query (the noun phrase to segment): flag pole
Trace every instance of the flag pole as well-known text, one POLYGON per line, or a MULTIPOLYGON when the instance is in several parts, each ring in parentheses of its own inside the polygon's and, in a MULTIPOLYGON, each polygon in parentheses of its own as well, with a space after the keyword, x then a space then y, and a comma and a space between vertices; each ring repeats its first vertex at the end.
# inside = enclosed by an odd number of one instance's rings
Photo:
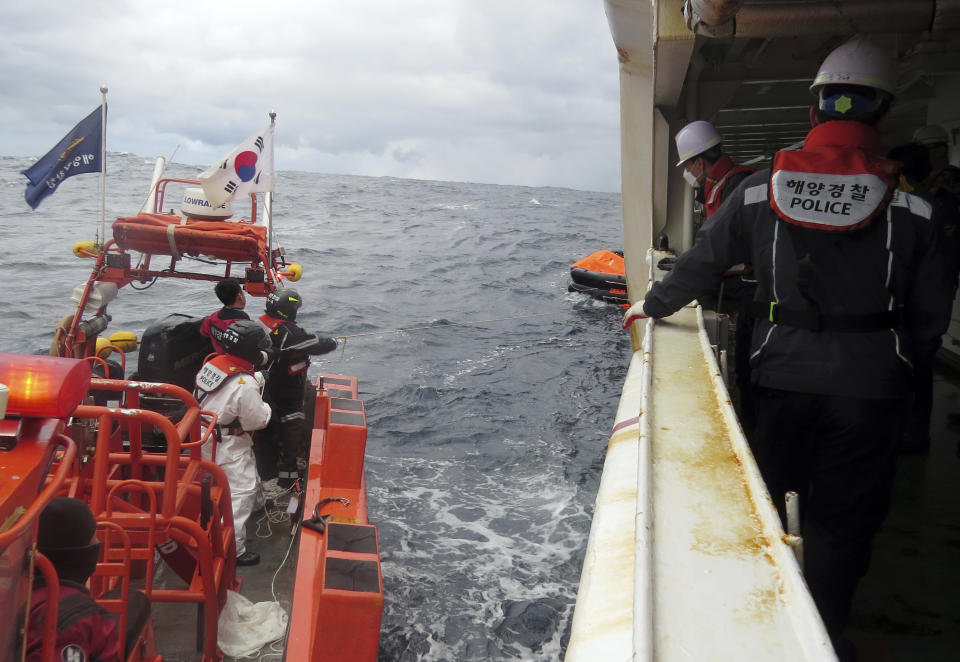
MULTIPOLYGON (((267 229, 267 255, 270 262, 268 268, 274 280, 277 278, 273 268, 272 241, 273 236, 272 221, 272 208, 275 184, 274 179, 275 175, 274 150, 275 132, 273 137, 270 141, 270 147, 271 153, 270 157, 271 171, 269 174, 270 178, 270 189, 267 193, 265 205, 265 213, 267 229)), ((275 127, 277 113, 270 110, 269 115, 271 122, 271 128, 275 127)))
POLYGON ((106 164, 106 111, 107 107, 106 100, 106 96, 108 89, 106 85, 101 85, 99 88, 102 96, 101 113, 101 142, 100 149, 101 153, 100 186, 100 233, 97 243, 101 246, 106 242, 105 225, 105 186, 106 164))

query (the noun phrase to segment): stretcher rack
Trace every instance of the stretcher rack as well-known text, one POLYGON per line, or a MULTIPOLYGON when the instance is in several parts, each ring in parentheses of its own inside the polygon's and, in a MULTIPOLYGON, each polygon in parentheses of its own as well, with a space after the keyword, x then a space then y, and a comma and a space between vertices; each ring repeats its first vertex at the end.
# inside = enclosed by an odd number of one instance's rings
POLYGON ((133 284, 143 290, 161 279, 173 278, 187 280, 217 281, 232 277, 238 279, 248 293, 254 296, 265 296, 282 286, 283 277, 298 281, 300 276, 299 265, 287 262, 283 248, 272 245, 268 227, 257 224, 257 202, 255 193, 250 195, 251 207, 247 218, 224 220, 204 220, 185 217, 170 210, 164 213, 166 187, 172 183, 200 187, 198 180, 162 177, 153 188, 152 211, 118 219, 112 225, 113 237, 99 245, 82 241, 73 248, 78 257, 93 258, 95 262, 87 281, 75 298, 78 307, 72 317, 62 321, 63 330, 56 335, 57 355, 81 358, 94 354, 94 342, 109 320, 101 314, 108 302, 99 300, 98 288, 115 285, 117 289, 133 284), (184 269, 185 258, 192 258, 206 266, 201 270, 184 269))

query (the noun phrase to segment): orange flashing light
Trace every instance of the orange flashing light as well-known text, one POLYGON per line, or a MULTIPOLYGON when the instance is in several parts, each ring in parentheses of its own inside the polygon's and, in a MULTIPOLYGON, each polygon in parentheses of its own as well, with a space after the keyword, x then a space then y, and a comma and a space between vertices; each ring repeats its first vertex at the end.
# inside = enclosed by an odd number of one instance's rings
POLYGON ((34 355, 26 355, 0 352, 0 382, 8 386, 7 416, 61 418, 69 417, 86 395, 90 386, 91 366, 84 360, 34 355))

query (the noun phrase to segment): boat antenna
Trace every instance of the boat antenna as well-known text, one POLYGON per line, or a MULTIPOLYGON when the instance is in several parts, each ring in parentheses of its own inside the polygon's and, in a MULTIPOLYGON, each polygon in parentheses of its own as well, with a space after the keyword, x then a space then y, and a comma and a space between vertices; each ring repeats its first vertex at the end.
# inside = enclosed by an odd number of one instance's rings
POLYGON ((100 180, 100 226, 95 239, 95 245, 102 246, 102 242, 106 242, 105 223, 105 187, 106 165, 106 114, 107 110, 106 95, 109 89, 105 84, 99 87, 102 96, 101 111, 101 140, 100 151, 101 157, 100 180))
POLYGON ((150 199, 154 195, 160 179, 165 171, 167 164, 171 162, 181 146, 178 144, 170 156, 166 160, 162 155, 157 157, 160 164, 159 168, 155 166, 155 169, 152 182, 149 190, 137 214, 143 213, 150 199))
MULTIPOLYGON (((270 262, 268 269, 273 279, 277 279, 273 268, 273 255, 272 246, 273 240, 272 209, 275 184, 274 148, 275 136, 275 131, 274 136, 270 143, 270 148, 271 152, 269 161, 271 169, 270 175, 270 187, 265 196, 264 210, 267 229, 267 255, 270 262)), ((273 109, 268 113, 271 121, 271 127, 275 127, 277 113, 273 109)))

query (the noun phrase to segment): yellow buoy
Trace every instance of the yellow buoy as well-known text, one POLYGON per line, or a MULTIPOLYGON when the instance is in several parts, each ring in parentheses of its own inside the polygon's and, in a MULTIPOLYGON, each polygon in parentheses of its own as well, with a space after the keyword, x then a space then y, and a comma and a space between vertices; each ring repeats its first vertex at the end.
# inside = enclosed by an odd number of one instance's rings
POLYGON ((101 337, 96 338, 96 356, 103 358, 107 358, 114 351, 108 346, 112 344, 108 339, 101 337))
POLYGON ((297 282, 302 276, 303 271, 301 266, 297 263, 292 263, 287 266, 287 268, 284 273, 288 279, 292 282, 297 282))
POLYGON ((108 343, 115 346, 125 353, 136 350, 138 345, 138 340, 136 334, 132 332, 118 331, 110 335, 108 343))
POLYGON ((98 256, 100 252, 100 249, 95 241, 87 240, 85 241, 80 241, 74 244, 72 249, 75 256, 82 258, 94 258, 98 256))

